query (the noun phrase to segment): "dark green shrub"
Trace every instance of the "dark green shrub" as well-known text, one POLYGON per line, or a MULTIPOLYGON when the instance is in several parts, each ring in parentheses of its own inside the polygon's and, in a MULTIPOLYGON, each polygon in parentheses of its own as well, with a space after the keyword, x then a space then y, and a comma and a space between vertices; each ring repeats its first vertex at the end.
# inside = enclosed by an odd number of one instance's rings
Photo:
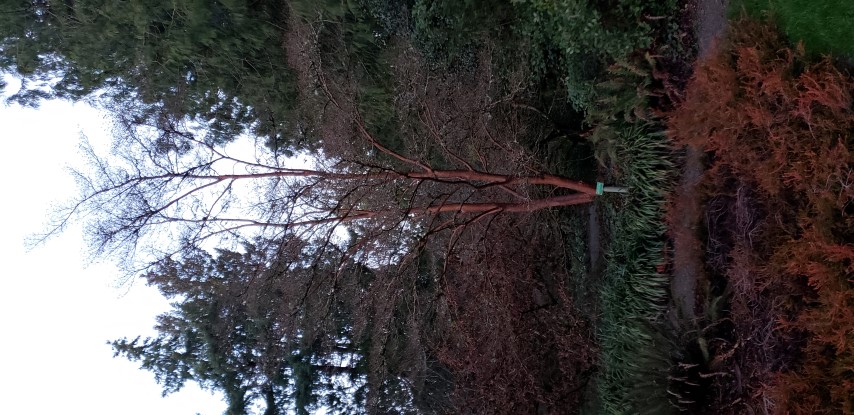
MULTIPOLYGON (((585 0, 523 0, 517 4, 519 16, 518 29, 522 37, 530 40, 535 51, 557 51, 563 71, 570 102, 578 109, 587 111, 597 98, 596 85, 605 80, 604 70, 614 63, 630 61, 630 56, 637 51, 651 47, 658 27, 673 15, 675 1, 619 0, 605 4, 593 4, 585 0)), ((542 72, 551 64, 543 52, 532 55, 532 63, 535 69, 542 72)))
POLYGON ((514 10, 511 4, 505 1, 493 2, 482 0, 417 0, 412 9, 413 33, 413 41, 431 63, 437 68, 463 70, 471 70, 475 67, 477 59, 477 49, 481 45, 483 38, 489 35, 494 38, 503 30, 507 31, 509 22, 513 17, 514 10))

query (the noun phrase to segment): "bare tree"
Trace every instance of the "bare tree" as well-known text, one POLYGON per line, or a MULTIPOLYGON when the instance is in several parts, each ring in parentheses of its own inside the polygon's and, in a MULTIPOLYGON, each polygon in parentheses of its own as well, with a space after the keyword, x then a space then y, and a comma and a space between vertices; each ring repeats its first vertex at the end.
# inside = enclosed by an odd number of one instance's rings
POLYGON ((446 149, 452 158, 462 164, 461 168, 434 168, 426 161, 389 149, 374 138, 358 114, 354 112, 353 125, 369 158, 314 158, 309 167, 293 166, 293 159, 281 159, 256 148, 255 157, 234 157, 222 146, 208 142, 197 134, 160 134, 138 128, 128 129, 113 146, 113 158, 103 157, 88 142, 82 147, 90 162, 88 172, 75 171, 83 196, 61 213, 54 230, 59 230, 71 220, 82 216, 86 221, 93 245, 98 252, 119 252, 131 260, 141 247, 158 255, 169 255, 187 246, 197 246, 214 237, 233 237, 250 228, 273 234, 289 229, 296 230, 304 236, 320 232, 330 237, 335 225, 354 224, 367 238, 359 248, 365 248, 386 235, 404 233, 428 234, 464 226, 499 214, 532 212, 543 209, 591 202, 596 194, 595 186, 555 175, 526 173, 513 174, 484 171, 446 149))

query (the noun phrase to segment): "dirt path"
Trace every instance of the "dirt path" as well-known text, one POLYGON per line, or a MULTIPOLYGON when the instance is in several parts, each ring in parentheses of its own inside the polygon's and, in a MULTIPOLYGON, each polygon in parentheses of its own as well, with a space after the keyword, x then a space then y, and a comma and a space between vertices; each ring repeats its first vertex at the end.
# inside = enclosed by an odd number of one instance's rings
POLYGON ((672 218, 671 229, 673 241, 673 276, 671 282, 671 295, 676 305, 676 316, 690 320, 695 318, 697 281, 701 278, 703 268, 702 261, 703 257, 702 246, 697 237, 702 211, 700 204, 700 195, 696 188, 703 174, 702 151, 694 146, 687 146, 681 177, 676 189, 676 195, 673 206, 672 211, 676 216, 672 218))
POLYGON ((590 272, 594 275, 600 275, 600 260, 602 255, 601 238, 601 230, 598 212, 596 204, 590 204, 588 208, 588 239, 587 243, 588 249, 588 253, 590 260, 590 272))
MULTIPOLYGON (((676 316, 690 320, 694 319, 697 311, 696 296, 698 280, 703 276, 703 257, 702 246, 697 237, 703 211, 700 202, 701 195, 697 189, 704 170, 702 149, 696 146, 688 145, 686 151, 680 179, 677 186, 672 208, 672 219, 671 228, 674 246, 673 259, 673 277, 671 281, 671 293, 676 309, 676 316)), ((696 25, 699 59, 703 60, 714 50, 715 40, 722 35, 726 27, 726 9, 728 0, 697 0, 695 5, 696 9, 696 25)))
POLYGON ((712 51, 715 39, 722 35, 726 27, 727 22, 726 17, 726 11, 729 0, 696 0, 696 12, 697 16, 696 27, 697 38, 699 50, 698 50, 700 59, 705 58, 712 51))

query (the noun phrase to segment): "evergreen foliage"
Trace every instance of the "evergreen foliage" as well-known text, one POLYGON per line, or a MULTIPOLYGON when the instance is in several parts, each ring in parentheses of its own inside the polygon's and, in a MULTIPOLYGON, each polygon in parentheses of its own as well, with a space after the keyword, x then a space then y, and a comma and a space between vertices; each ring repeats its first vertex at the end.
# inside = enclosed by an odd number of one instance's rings
POLYGON ((300 139, 298 124, 292 117, 296 94, 294 80, 286 64, 284 49, 280 48, 286 11, 280 2, 204 1, 167 2, 138 0, 119 2, 99 0, 82 0, 73 2, 52 1, 32 2, 4 6, 3 19, 22 22, 2 27, 3 53, 2 69, 16 71, 26 78, 24 88, 11 100, 35 106, 39 100, 50 97, 80 99, 96 94, 119 103, 134 100, 148 105, 146 118, 166 117, 173 122, 188 119, 205 127, 213 141, 231 141, 244 131, 268 138, 270 145, 285 148, 307 146, 300 139), (51 81, 52 89, 46 90, 31 80, 51 81))
POLYGON ((650 48, 659 31, 674 29, 668 26, 676 8, 676 1, 624 0, 609 2, 592 2, 584 0, 564 0, 556 1, 534 0, 518 1, 520 21, 517 29, 532 43, 532 66, 542 74, 551 65, 561 66, 570 101, 578 110, 589 111, 607 92, 600 94, 596 86, 607 79, 605 71, 613 64, 631 62, 634 54, 650 48))
POLYGON ((311 264, 301 263, 262 250, 259 245, 246 244, 242 252, 219 249, 215 256, 200 250, 191 252, 179 261, 165 260, 144 276, 148 284, 157 287, 163 295, 172 300, 172 310, 157 317, 157 337, 122 339, 111 342, 116 354, 140 363, 143 369, 153 372, 165 395, 180 390, 187 381, 194 381, 204 388, 222 392, 228 404, 227 415, 247 414, 253 402, 260 401, 266 405, 266 414, 286 413, 289 409, 305 415, 320 404, 337 413, 363 412, 365 394, 357 391, 365 386, 364 356, 348 330, 352 325, 350 311, 341 308, 343 302, 336 302, 329 315, 312 316, 303 305, 294 304, 303 292, 311 264), (337 391, 334 384, 345 381, 351 386, 337 391))

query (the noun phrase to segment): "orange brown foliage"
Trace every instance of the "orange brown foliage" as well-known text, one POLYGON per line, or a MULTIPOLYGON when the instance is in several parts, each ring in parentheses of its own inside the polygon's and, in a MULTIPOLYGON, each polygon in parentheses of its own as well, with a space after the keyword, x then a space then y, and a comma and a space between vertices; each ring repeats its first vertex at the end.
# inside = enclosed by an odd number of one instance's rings
POLYGON ((669 128, 676 142, 703 145, 713 160, 705 177, 709 200, 709 267, 723 274, 731 294, 729 311, 735 333, 731 346, 730 370, 738 376, 723 377, 716 387, 744 393, 718 396, 718 404, 729 404, 734 414, 746 407, 782 414, 854 414, 854 206, 854 109, 852 105, 853 77, 835 67, 830 58, 808 63, 801 48, 789 48, 775 27, 751 21, 736 22, 725 47, 698 69, 685 94, 685 102, 670 115, 669 128))

